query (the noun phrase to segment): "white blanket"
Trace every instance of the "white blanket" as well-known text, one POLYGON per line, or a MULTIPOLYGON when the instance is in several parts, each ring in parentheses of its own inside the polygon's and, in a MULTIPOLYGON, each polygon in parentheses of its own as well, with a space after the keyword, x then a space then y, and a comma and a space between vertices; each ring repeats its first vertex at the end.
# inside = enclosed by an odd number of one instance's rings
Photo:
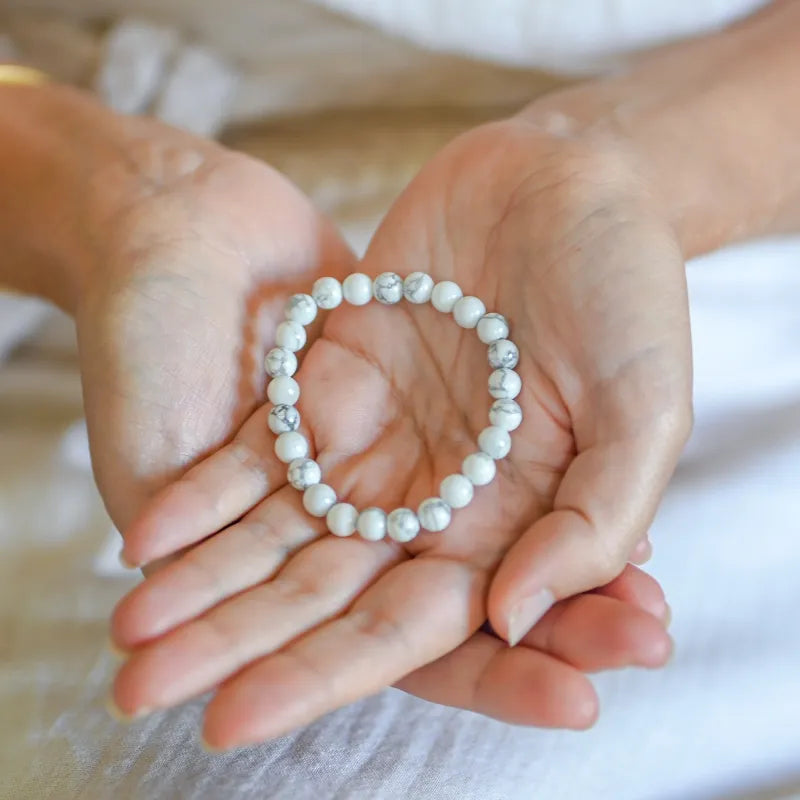
POLYGON ((71 363, 51 348, 49 357, 20 354, 0 370, 0 588, 3 658, 0 664, 0 797, 18 800, 273 798, 280 800, 559 800, 683 800, 754 796, 788 797, 800 788, 800 274, 800 239, 750 244, 711 256, 689 266, 697 377, 695 433, 653 529, 655 573, 664 584, 674 610, 675 659, 661 672, 628 671, 598 677, 603 713, 597 728, 585 734, 519 729, 465 712, 436 707, 392 689, 343 709, 298 732, 262 746, 227 755, 208 756, 197 745, 201 702, 124 727, 107 718, 102 702, 114 661, 102 648, 110 604, 133 583, 109 568, 116 553, 84 460, 77 376, 71 363))

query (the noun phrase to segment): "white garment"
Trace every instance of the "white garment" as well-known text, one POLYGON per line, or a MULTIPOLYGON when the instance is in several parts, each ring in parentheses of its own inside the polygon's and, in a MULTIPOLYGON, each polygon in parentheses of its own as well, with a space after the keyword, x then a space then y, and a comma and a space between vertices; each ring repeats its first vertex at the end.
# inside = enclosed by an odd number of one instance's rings
POLYGON ((637 0, 479 0, 472 2, 461 0, 420 0, 400 3, 395 0, 313 0, 319 4, 351 15, 431 49, 456 52, 497 62, 536 67, 568 73, 594 71, 619 61, 621 56, 693 35, 711 31, 749 14, 769 0, 673 0, 669 2, 643 2, 637 0))

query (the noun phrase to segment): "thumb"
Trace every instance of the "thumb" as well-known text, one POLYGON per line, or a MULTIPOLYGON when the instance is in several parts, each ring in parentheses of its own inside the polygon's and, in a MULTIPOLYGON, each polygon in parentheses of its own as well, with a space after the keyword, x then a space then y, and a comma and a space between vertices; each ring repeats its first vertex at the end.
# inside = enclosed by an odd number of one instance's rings
POLYGON ((516 644, 538 621, 555 602, 609 583, 621 573, 635 545, 646 533, 691 427, 691 412, 671 412, 647 427, 615 438, 597 442, 577 455, 566 472, 555 496, 553 510, 535 522, 509 550, 494 577, 488 596, 488 616, 493 629, 512 645, 516 644))

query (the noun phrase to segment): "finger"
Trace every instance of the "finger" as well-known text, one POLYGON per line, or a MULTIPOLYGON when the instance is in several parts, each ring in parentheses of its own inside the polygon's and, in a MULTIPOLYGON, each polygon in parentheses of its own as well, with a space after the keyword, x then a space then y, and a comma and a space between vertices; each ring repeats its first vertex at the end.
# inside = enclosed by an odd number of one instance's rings
POLYGON ((669 608, 662 587, 654 578, 635 566, 628 564, 620 575, 609 583, 595 590, 595 594, 600 594, 617 599, 647 612, 664 623, 667 617, 669 608))
POLYGON ((252 664, 221 687, 207 708, 204 737, 212 747, 226 748, 271 738, 307 723, 329 711, 391 685, 405 675, 458 646, 477 630, 482 620, 487 574, 464 563, 437 558, 417 558, 404 562, 385 574, 355 602, 347 614, 322 626, 273 655, 252 664))
POLYGON ((664 666, 672 652, 672 643, 661 622, 647 612, 615 599, 591 593, 571 598, 556 605, 522 638, 520 644, 542 650, 584 672, 635 666, 653 668, 664 666))
POLYGON ((395 683, 395 687, 436 703, 470 710, 513 724, 558 728, 584 729, 594 724, 598 711, 597 696, 590 682, 582 672, 545 653, 526 647, 509 648, 502 640, 479 631, 460 646, 436 660, 414 671, 395 683))
POLYGON ((636 543, 629 557, 629 561, 634 564, 641 565, 646 563, 652 556, 652 544, 649 537, 645 536, 636 543))
POLYGON ((303 513, 301 494, 287 485, 263 501, 232 526, 191 549, 138 585, 117 606, 111 620, 111 637, 119 648, 128 649, 138 646, 205 612, 225 600, 272 577, 291 555, 303 546, 325 534, 325 520, 303 513))
POLYGON ((635 543, 647 530, 685 439, 686 431, 674 422, 665 423, 647 432, 603 442, 579 453, 569 466, 555 496, 553 510, 535 522, 511 548, 499 566, 490 589, 488 603, 489 618, 495 630, 512 644, 518 641, 556 601, 610 582, 622 572, 635 543))
POLYGON ((340 539, 330 535, 299 552, 273 580, 239 595, 139 650, 121 667, 114 684, 113 698, 126 716, 174 705, 213 687, 252 661, 281 647, 296 637, 346 609, 360 592, 384 570, 406 556, 387 542, 373 543, 356 538, 340 539))
POLYGON ((247 420, 231 442, 188 471, 184 476, 158 493, 124 533, 123 559, 131 565, 141 565, 162 557, 201 540, 233 522, 268 494, 286 482, 286 467, 274 455, 274 437, 269 430, 267 420, 270 408, 264 405, 247 420))
POLYGON ((597 714, 597 697, 583 673, 637 665, 651 667, 662 666, 671 651, 671 641, 660 624, 648 613, 625 602, 602 596, 587 594, 565 600, 550 611, 517 647, 511 648, 495 636, 480 632, 456 649, 398 681, 395 686, 431 701, 475 711, 512 723, 551 727, 582 728, 592 724, 597 714))

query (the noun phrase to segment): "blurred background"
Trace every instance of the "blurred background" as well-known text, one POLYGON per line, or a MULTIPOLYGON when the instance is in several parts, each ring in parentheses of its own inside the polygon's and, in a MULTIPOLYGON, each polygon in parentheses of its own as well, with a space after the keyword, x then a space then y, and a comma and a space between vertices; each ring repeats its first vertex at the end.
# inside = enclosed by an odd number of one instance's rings
MULTIPOLYGON (((396 691, 360 703, 366 721, 380 715, 407 733, 375 742, 375 755, 395 790, 379 797, 413 797, 392 756, 417 729, 483 726, 496 751, 497 775, 469 772, 454 743, 420 764, 445 787, 434 797, 655 799, 800 797, 800 296, 800 240, 789 238, 732 248, 689 264, 696 365, 696 430, 653 531, 653 573, 663 582, 674 611, 675 661, 660 674, 620 673, 597 679, 605 715, 590 734, 520 731, 450 709, 433 709, 396 691)), ((357 18, 344 2, 145 0, 0 0, 0 60, 31 64, 66 82, 85 87, 122 113, 148 113, 266 160, 289 177, 338 223, 360 253, 388 205, 426 159, 460 131, 516 110, 534 97, 597 67, 622 63, 629 52, 715 25, 751 10, 758 2, 675 3, 671 12, 654 4, 584 2, 544 3, 546 24, 515 45, 498 28, 469 36, 456 24, 415 36, 425 25, 411 13, 394 24, 382 1, 357 18)), ((114 662, 103 649, 109 610, 137 578, 118 566, 119 538, 105 515, 91 477, 72 322, 38 300, 0 295, 0 798, 219 797, 284 797, 278 776, 264 796, 247 788, 255 776, 307 770, 310 796, 327 797, 314 782, 315 765, 335 743, 336 714, 306 730, 303 747, 264 747, 257 760, 225 757, 212 772, 194 739, 200 710, 195 703, 124 729, 108 718, 101 703, 114 662)), ((375 760, 346 766, 361 789, 343 797, 373 797, 363 782, 375 760)))

